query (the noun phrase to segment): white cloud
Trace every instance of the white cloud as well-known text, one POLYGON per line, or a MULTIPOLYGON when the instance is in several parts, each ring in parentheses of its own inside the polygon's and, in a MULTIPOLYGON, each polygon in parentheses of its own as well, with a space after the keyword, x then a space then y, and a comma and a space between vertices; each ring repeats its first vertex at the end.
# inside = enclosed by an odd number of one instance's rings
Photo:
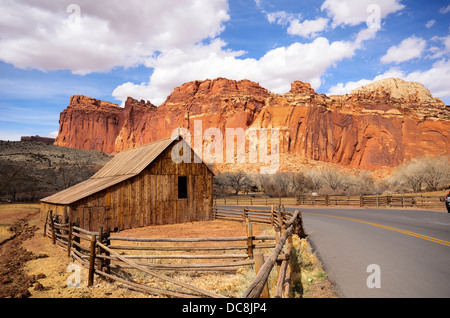
POLYGON ((113 91, 112 95, 118 100, 125 101, 128 95, 138 99, 150 100, 154 104, 159 105, 164 102, 167 97, 172 91, 176 87, 186 82, 194 80, 203 80, 208 78, 227 77, 238 80, 244 78, 242 74, 252 63, 253 59, 248 59, 244 61, 235 58, 243 53, 242 51, 235 52, 224 50, 225 43, 221 39, 216 39, 207 45, 203 44, 194 45, 189 48, 181 49, 174 49, 165 51, 156 57, 146 60, 145 65, 154 69, 153 73, 148 83, 135 84, 130 82, 122 84, 113 91))
POLYGON ((440 42, 444 46, 440 48, 438 47, 434 47, 430 48, 430 50, 433 54, 428 57, 435 59, 443 57, 450 54, 450 35, 445 36, 447 37, 442 37, 434 36, 431 40, 431 41, 436 42, 440 42))
POLYGON ((339 83, 329 89, 328 95, 341 95, 350 93, 354 89, 371 83, 375 81, 387 78, 400 78, 409 81, 418 82, 424 85, 431 92, 434 97, 438 97, 444 100, 448 104, 450 100, 450 86, 446 83, 450 83, 450 61, 445 58, 434 63, 430 69, 423 71, 415 71, 408 74, 398 68, 392 68, 370 80, 368 79, 363 79, 356 82, 339 83))
POLYGON ((36 68, 44 71, 66 69, 78 74, 85 74, 98 71, 107 71, 117 66, 127 67, 137 65, 156 52, 177 47, 188 47, 205 39, 215 37, 224 30, 223 23, 229 19, 227 0, 183 0, 149 1, 131 0, 124 6, 123 1, 117 0, 99 1, 77 0, 74 8, 80 10, 67 10, 72 0, 53 1, 43 0, 28 1, 24 0, 11 1, 0 0, 0 60, 20 68, 36 68))
POLYGON ((355 38, 354 41, 337 41, 331 42, 322 36, 309 43, 294 43, 289 46, 276 48, 268 52, 259 59, 247 58, 240 58, 243 52, 236 52, 224 49, 226 43, 219 39, 214 40, 208 45, 199 44, 183 50, 176 49, 163 52, 158 56, 147 61, 147 65, 155 69, 147 83, 136 84, 129 82, 117 87, 113 93, 116 98, 123 101, 129 96, 141 99, 149 100, 158 106, 164 101, 174 88, 188 81, 210 79, 221 77, 231 78, 236 80, 247 79, 258 82, 264 87, 276 93, 284 93, 289 91, 291 83, 295 80, 310 82, 313 88, 318 89, 322 82, 321 77, 327 70, 343 59, 352 57, 357 49, 360 49, 363 41, 372 38, 377 31, 363 29, 355 38))
POLYGON ((330 88, 327 94, 330 95, 342 95, 349 94, 353 90, 362 86, 372 83, 372 82, 388 78, 402 78, 405 76, 403 72, 396 68, 392 68, 384 73, 377 76, 371 80, 367 79, 362 79, 358 81, 354 82, 355 81, 350 81, 346 83, 339 83, 335 85, 330 88))
POLYGON ((276 23, 284 26, 288 25, 291 21, 301 19, 301 15, 299 14, 295 14, 289 13, 285 11, 274 11, 276 12, 272 12, 266 13, 267 20, 271 23, 276 23))
POLYGON ((425 25, 426 28, 430 28, 435 25, 436 21, 437 20, 431 19, 433 20, 429 20, 425 25))
POLYGON ((446 14, 446 13, 450 12, 450 4, 446 7, 444 7, 440 8, 439 12, 442 14, 446 14))
POLYGON ((397 46, 393 46, 389 48, 387 52, 380 60, 383 63, 399 63, 407 61, 416 58, 420 57, 425 49, 427 43, 424 39, 415 37, 416 36, 412 36, 405 39, 397 46))
POLYGON ((287 33, 291 35, 297 35, 308 38, 314 38, 318 36, 318 33, 326 29, 329 19, 325 18, 318 18, 314 20, 305 20, 301 22, 300 21, 302 17, 301 14, 294 14, 283 11, 277 11, 273 12, 266 13, 267 20, 271 23, 276 23, 285 27, 287 26, 287 33))
POLYGON ((354 26, 365 23, 375 15, 379 15, 378 19, 383 19, 388 15, 404 8, 405 6, 401 4, 399 0, 327 0, 321 5, 321 10, 326 12, 328 16, 332 19, 332 25, 333 27, 350 25, 348 26, 354 26))
POLYGON ((318 18, 314 20, 305 20, 301 22, 297 19, 292 20, 287 30, 288 34, 295 35, 299 35, 308 38, 313 38, 317 36, 319 32, 323 31, 327 27, 329 19, 325 18, 318 18))
POLYGON ((60 131, 53 131, 49 133, 48 136, 48 137, 52 138, 56 138, 58 136, 59 132, 60 131))
POLYGON ((419 82, 429 89, 434 96, 442 98, 450 99, 450 86, 447 84, 450 83, 450 60, 443 59, 434 63, 429 70, 421 71, 417 71, 409 73, 405 78, 405 80, 419 82))

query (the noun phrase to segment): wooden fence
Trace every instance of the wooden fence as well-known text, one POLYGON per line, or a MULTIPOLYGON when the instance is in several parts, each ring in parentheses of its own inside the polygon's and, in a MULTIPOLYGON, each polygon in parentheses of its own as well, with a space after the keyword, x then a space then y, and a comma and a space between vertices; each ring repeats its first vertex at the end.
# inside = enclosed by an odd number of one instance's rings
POLYGON ((230 205, 253 206, 261 206, 282 205, 296 205, 298 200, 294 197, 263 197, 241 196, 231 196, 233 197, 214 198, 214 205, 230 205))
POLYGON ((444 203, 441 196, 407 195, 378 195, 356 196, 335 196, 323 195, 321 196, 301 196, 297 197, 297 204, 300 205, 333 206, 344 206, 367 207, 386 207, 409 208, 445 208, 444 203))
POLYGON ((290 241, 291 235, 304 233, 302 225, 300 210, 292 214, 282 213, 278 210, 278 214, 273 223, 277 232, 277 236, 253 236, 252 222, 259 222, 264 220, 260 215, 257 219, 246 218, 247 236, 237 237, 183 238, 140 238, 118 237, 100 228, 98 232, 87 231, 59 218, 52 215, 52 211, 48 211, 43 233, 52 239, 53 244, 57 244, 67 250, 68 257, 73 257, 82 265, 89 269, 88 280, 88 286, 92 286, 94 281, 94 273, 107 279, 119 282, 131 289, 151 294, 185 298, 202 297, 225 298, 225 296, 188 284, 164 274, 163 272, 186 271, 233 271, 246 266, 254 266, 257 276, 246 293, 241 297, 269 297, 267 286, 268 275, 276 262, 280 266, 277 289, 274 297, 286 297, 289 286, 289 268, 287 264, 291 247, 290 242, 284 252, 286 240, 290 241), (148 286, 133 280, 129 273, 130 268, 144 273, 159 281, 172 284, 176 290, 171 290, 148 286), (271 255, 264 262, 264 253, 273 248, 271 255), (130 254, 130 251, 140 251, 141 254, 130 254), (287 216, 291 216, 289 220, 285 221, 287 216), (245 253, 235 253, 240 250, 245 253))
MULTIPOLYGON (((269 224, 277 228, 285 227, 286 223, 293 214, 293 212, 286 211, 284 205, 273 205, 268 209, 252 209, 247 206, 243 207, 231 207, 225 206, 217 207, 217 205, 213 205, 212 216, 213 219, 224 219, 237 221, 244 222, 251 222, 256 223, 269 224)), ((299 222, 301 222, 301 227, 303 230, 303 226, 301 216, 299 218, 299 222)), ((300 235, 305 236, 305 234, 303 233, 300 235)))
POLYGON ((311 206, 343 206, 366 207, 383 207, 412 208, 422 208, 445 209, 445 207, 442 196, 418 195, 377 195, 355 196, 333 195, 320 195, 316 196, 303 196, 283 198, 279 197, 274 198, 262 197, 239 196, 224 198, 215 198, 213 202, 217 205, 259 206, 286 205, 296 206, 300 205, 311 206))

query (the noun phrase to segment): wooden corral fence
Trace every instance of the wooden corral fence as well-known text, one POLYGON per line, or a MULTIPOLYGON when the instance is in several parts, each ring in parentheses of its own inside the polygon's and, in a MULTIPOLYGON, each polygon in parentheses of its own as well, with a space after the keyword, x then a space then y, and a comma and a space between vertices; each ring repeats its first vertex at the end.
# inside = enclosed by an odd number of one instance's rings
MULTIPOLYGON (((284 227, 289 220, 290 216, 292 218, 293 212, 286 211, 284 205, 282 204, 280 205, 273 205, 268 209, 252 209, 247 206, 243 207, 234 207, 222 206, 218 207, 217 205, 213 205, 212 216, 213 219, 222 219, 246 222, 260 223, 265 224, 269 224, 275 227, 276 229, 284 227)), ((301 216, 298 222, 302 222, 301 216)), ((301 228, 303 229, 303 224, 301 224, 301 228)), ((306 234, 302 233, 301 235, 303 236, 306 234)))
POLYGON ((246 220, 247 236, 237 237, 183 238, 133 238, 116 236, 100 227, 98 232, 87 231, 48 211, 44 227, 44 236, 49 236, 53 243, 67 250, 68 257, 72 257, 89 270, 88 279, 88 286, 92 286, 96 275, 122 283, 131 289, 154 295, 163 295, 168 297, 187 298, 203 297, 226 298, 225 296, 188 284, 164 274, 176 271, 233 271, 248 266, 254 266, 257 275, 246 292, 241 296, 247 298, 270 297, 267 286, 268 277, 275 264, 279 265, 277 288, 274 297, 287 297, 289 289, 290 271, 288 264, 290 255, 292 234, 304 235, 300 210, 290 214, 272 208, 278 212, 277 217, 273 222, 277 235, 273 236, 253 236, 252 224, 263 221, 261 216, 257 219, 253 219, 249 215, 246 220), (174 287, 170 289, 148 286, 131 278, 130 270, 142 272, 165 285, 169 283, 174 287), (273 249, 269 257, 263 255, 273 249))
POLYGON ((409 195, 377 195, 355 196, 342 196, 322 195, 320 196, 301 196, 297 197, 297 205, 329 206, 344 206, 367 207, 377 207, 420 208, 445 208, 444 204, 442 201, 442 196, 409 195))
POLYGON ((311 196, 285 197, 262 197, 238 196, 223 198, 214 198, 214 205, 260 206, 282 205, 299 206, 297 205, 313 206, 344 206, 367 207, 378 207, 419 208, 428 209, 426 208, 441 209, 445 209, 445 205, 443 201, 444 196, 418 195, 366 195, 356 196, 334 195, 321 195, 311 196))
POLYGON ((261 206, 282 205, 296 205, 298 200, 294 197, 264 197, 242 196, 231 196, 233 197, 214 198, 214 205, 230 205, 253 206, 261 206))

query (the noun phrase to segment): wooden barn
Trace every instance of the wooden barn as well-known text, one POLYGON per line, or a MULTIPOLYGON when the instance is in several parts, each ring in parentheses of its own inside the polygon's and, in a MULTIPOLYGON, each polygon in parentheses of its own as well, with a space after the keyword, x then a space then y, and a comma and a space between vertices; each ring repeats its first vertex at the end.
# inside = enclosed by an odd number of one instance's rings
POLYGON ((194 221, 208 220, 211 216, 213 200, 213 172, 200 160, 194 160, 195 153, 182 138, 168 138, 150 144, 120 152, 90 179, 41 200, 41 218, 44 222, 48 211, 74 223, 87 230, 96 231, 102 226, 104 230, 108 228, 113 231, 146 226, 189 222, 194 221), (173 147, 178 147, 174 150, 180 153, 179 148, 188 149, 191 154, 191 163, 175 163, 171 154, 173 147))

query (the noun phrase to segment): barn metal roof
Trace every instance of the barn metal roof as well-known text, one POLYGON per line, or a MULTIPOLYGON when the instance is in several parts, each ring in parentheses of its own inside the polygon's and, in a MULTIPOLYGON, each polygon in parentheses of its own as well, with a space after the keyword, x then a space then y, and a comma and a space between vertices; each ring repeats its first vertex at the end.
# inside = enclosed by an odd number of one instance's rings
POLYGON ((137 175, 142 171, 160 155, 175 139, 168 138, 162 140, 138 147, 122 151, 111 160, 100 170, 91 177, 95 179, 98 178, 114 177, 128 175, 133 176, 137 175))
POLYGON ((98 179, 91 178, 73 186, 55 194, 45 198, 41 199, 41 202, 64 205, 68 205, 86 197, 96 193, 130 178, 132 176, 126 175, 124 176, 111 177, 101 178, 96 178, 98 179))
POLYGON ((126 150, 119 153, 112 159, 101 169, 89 179, 55 194, 42 199, 41 202, 65 205, 70 204, 126 180, 139 174, 161 154, 166 149, 179 138, 168 138, 142 146, 126 150))

